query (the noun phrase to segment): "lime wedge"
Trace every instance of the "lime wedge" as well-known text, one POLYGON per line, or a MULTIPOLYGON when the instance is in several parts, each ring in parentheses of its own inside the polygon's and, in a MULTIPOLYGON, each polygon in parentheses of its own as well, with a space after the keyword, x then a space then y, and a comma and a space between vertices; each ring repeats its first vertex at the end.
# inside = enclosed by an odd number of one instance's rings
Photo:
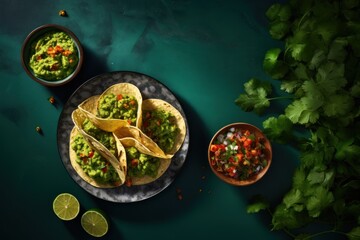
POLYGON ((53 210, 56 215, 61 219, 66 221, 74 219, 79 213, 80 209, 80 205, 78 200, 72 195, 68 193, 61 193, 54 199, 53 204, 53 210))
POLYGON ((95 209, 90 209, 92 210, 88 210, 82 215, 81 220, 81 225, 86 232, 92 236, 97 237, 101 237, 105 235, 108 231, 109 226, 106 218, 104 214, 100 211, 95 209))

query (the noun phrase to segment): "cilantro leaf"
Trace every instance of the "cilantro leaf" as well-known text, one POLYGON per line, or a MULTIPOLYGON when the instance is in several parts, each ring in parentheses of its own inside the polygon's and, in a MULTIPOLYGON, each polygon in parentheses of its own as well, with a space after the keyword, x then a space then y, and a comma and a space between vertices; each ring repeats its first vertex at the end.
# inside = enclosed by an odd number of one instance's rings
POLYGON ((278 20, 270 23, 270 27, 269 32, 272 38, 277 40, 280 39, 284 38, 286 36, 290 29, 290 23, 287 21, 280 21, 278 20))
POLYGON ((283 201, 287 209, 288 208, 293 207, 293 205, 304 202, 303 201, 303 197, 302 192, 298 189, 293 188, 284 196, 283 201))
POLYGON ((273 215, 272 221, 273 229, 274 230, 285 229, 283 228, 293 229, 301 227, 308 223, 310 220, 309 216, 304 212, 300 212, 296 211, 292 208, 286 208, 285 204, 283 203, 282 203, 277 206, 273 215))
POLYGON ((330 206, 331 203, 333 203, 334 199, 333 193, 327 190, 329 189, 324 188, 324 187, 320 185, 318 186, 312 188, 314 189, 311 189, 311 194, 307 199, 305 204, 309 214, 309 216, 314 217, 318 217, 322 211, 324 209, 330 206))
POLYGON ((252 200, 252 201, 247 207, 247 213, 256 213, 262 210, 268 209, 270 205, 268 201, 265 200, 262 196, 258 195, 256 195, 252 200))
POLYGON ((258 80, 258 79, 253 78, 244 84, 244 87, 245 93, 239 95, 239 96, 235 101, 235 103, 239 106, 245 111, 254 111, 258 114, 262 114, 266 108, 270 106, 270 103, 267 97, 272 92, 272 88, 270 83, 258 80))
POLYGON ((282 50, 279 48, 273 48, 268 50, 265 54, 264 60, 263 63, 263 67, 266 73, 268 73, 272 78, 277 79, 284 77, 285 75, 288 71, 288 67, 280 58, 282 50))
POLYGON ((338 64, 334 62, 329 61, 321 65, 318 70, 316 76, 316 81, 319 85, 319 86, 327 95, 331 95, 345 86, 347 82, 345 78, 344 77, 344 64, 338 64))
POLYGON ((306 184, 305 178, 306 180, 306 175, 305 171, 301 168, 297 168, 294 173, 292 181, 293 181, 293 187, 296 188, 304 188, 304 184, 306 184))
POLYGON ((354 139, 348 139, 344 141, 338 143, 336 147, 336 151, 335 158, 340 160, 351 159, 355 159, 360 158, 360 146, 355 144, 354 141, 354 139))
POLYGON ((294 124, 298 123, 301 124, 314 123, 318 120, 319 116, 319 113, 315 110, 317 109, 312 109, 312 108, 311 104, 314 103, 312 99, 307 97, 303 97, 302 99, 293 101, 290 105, 286 107, 285 112, 285 116, 289 118, 294 124))
POLYGON ((347 238, 348 236, 349 240, 359 240, 360 238, 360 226, 358 226, 354 228, 349 232, 347 234, 347 238))
POLYGON ((273 117, 269 117, 268 119, 263 122, 264 132, 265 135, 271 140, 275 141, 279 143, 284 143, 288 142, 294 138, 293 134, 292 133, 293 124, 292 123, 286 116, 282 114, 277 118, 273 117))
POLYGON ((319 67, 326 59, 326 54, 325 50, 321 49, 316 49, 314 53, 312 58, 311 59, 309 63, 309 69, 313 70, 319 67))
POLYGON ((338 63, 343 63, 348 54, 348 53, 345 48, 347 47, 348 43, 348 42, 346 39, 342 38, 338 38, 334 40, 330 46, 330 48, 328 54, 328 60, 334 61, 338 63))
POLYGON ((271 21, 277 20, 286 21, 291 17, 291 10, 290 6, 285 4, 275 3, 269 7, 265 14, 267 18, 271 21))
POLYGON ((351 87, 350 92, 351 96, 355 97, 360 98, 360 81, 358 82, 357 82, 351 87))
POLYGON ((325 115, 330 117, 337 116, 342 116, 348 113, 353 109, 354 103, 353 99, 351 96, 343 94, 336 94, 327 98, 327 101, 325 102, 323 107, 325 115))

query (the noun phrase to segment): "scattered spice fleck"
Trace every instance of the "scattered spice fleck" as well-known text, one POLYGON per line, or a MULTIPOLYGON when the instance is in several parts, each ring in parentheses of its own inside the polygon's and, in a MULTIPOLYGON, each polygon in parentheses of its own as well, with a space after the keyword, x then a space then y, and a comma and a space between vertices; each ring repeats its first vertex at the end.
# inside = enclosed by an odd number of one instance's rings
POLYGON ((176 191, 178 200, 182 200, 183 198, 182 192, 180 188, 177 188, 176 191))
POLYGON ((55 98, 52 96, 48 99, 51 104, 54 104, 55 102, 55 98))
POLYGON ((59 12, 59 16, 63 16, 61 17, 67 16, 67 14, 65 10, 60 10, 59 12))
POLYGON ((178 194, 178 200, 182 200, 183 198, 182 194, 178 194))
POLYGON ((199 191, 200 192, 204 191, 200 188, 199 191))
POLYGON ((201 178, 203 181, 206 177, 207 176, 202 176, 201 178))
POLYGON ((38 125, 35 129, 38 133, 42 133, 42 130, 38 125))

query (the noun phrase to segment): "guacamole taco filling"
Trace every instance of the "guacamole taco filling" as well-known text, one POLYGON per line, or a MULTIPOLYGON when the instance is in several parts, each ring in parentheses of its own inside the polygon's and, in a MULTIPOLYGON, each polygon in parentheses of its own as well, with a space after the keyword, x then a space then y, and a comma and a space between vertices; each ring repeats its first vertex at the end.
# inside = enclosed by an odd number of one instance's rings
POLYGON ((126 185, 128 186, 137 185, 141 185, 149 183, 154 181, 161 177, 165 172, 171 163, 171 159, 167 158, 160 158, 156 156, 150 151, 135 139, 130 137, 121 139, 121 142, 124 147, 127 164, 127 168, 126 185))
POLYGON ((114 159, 110 159, 97 148, 93 146, 87 140, 75 126, 71 133, 69 149, 70 151, 70 158, 71 164, 75 170, 83 180, 96 187, 105 188, 109 188, 119 186, 123 184, 125 180, 125 174, 120 168, 120 163, 114 159))
POLYGON ((96 140, 105 148, 112 154, 116 157, 118 156, 117 146, 120 144, 114 136, 112 132, 108 132, 103 130, 96 125, 91 119, 87 117, 87 115, 83 113, 80 109, 77 109, 72 112, 72 119, 75 125, 82 131, 96 140))
POLYGON ((163 100, 159 99, 148 99, 143 101, 142 110, 142 120, 141 131, 156 143, 164 152, 166 154, 174 155, 179 149, 183 143, 186 133, 186 127, 184 119, 181 114, 177 109, 167 102, 163 100))
POLYGON ((118 128, 130 126, 138 127, 141 123, 142 119, 141 117, 142 113, 141 107, 142 103, 142 96, 139 89, 135 85, 128 83, 119 83, 113 85, 108 88, 100 95, 93 96, 83 101, 78 107, 82 111, 85 113, 90 120, 102 129, 109 132, 113 132, 118 128))
POLYGON ((105 119, 117 119, 125 121, 129 124, 127 125, 138 126, 141 122, 141 114, 142 96, 140 91, 135 85, 128 83, 119 83, 111 86, 102 93, 99 98, 97 102, 97 117, 105 119))

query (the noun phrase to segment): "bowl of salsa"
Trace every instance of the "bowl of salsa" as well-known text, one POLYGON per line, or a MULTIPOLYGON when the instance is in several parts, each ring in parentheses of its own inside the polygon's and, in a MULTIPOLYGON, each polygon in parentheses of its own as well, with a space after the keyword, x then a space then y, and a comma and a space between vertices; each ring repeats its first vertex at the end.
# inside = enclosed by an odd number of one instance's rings
POLYGON ((73 32, 62 26, 54 24, 48 24, 38 27, 30 32, 23 43, 21 51, 21 56, 22 64, 26 72, 32 79, 41 84, 49 87, 62 85, 69 82, 75 78, 80 71, 83 61, 83 49, 81 43, 73 32))
POLYGON ((270 142, 260 129, 251 124, 240 122, 236 122, 227 125, 218 130, 212 138, 209 144, 208 151, 208 158, 209 164, 214 174, 223 181, 229 184, 237 186, 244 186, 252 184, 256 182, 262 178, 268 170, 272 161, 272 148, 270 142))

